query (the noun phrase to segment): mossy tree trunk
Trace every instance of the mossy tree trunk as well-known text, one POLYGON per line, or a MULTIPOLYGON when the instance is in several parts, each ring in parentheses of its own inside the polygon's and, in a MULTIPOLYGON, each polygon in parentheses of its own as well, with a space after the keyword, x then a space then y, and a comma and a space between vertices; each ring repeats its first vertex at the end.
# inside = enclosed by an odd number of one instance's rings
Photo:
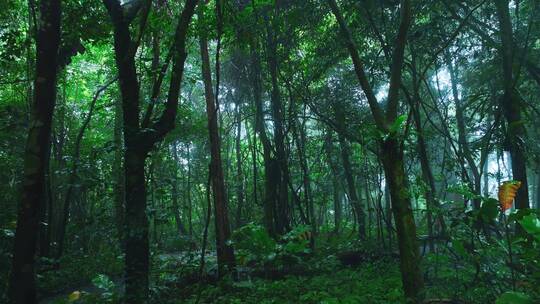
POLYGON ((411 0, 400 0, 400 22, 396 38, 393 44, 392 60, 390 68, 390 79, 386 109, 381 106, 368 79, 358 48, 335 0, 327 0, 332 12, 336 18, 350 54, 359 83, 366 97, 377 128, 384 136, 379 138, 386 181, 389 186, 393 213, 396 226, 400 258, 400 264, 404 293, 407 301, 415 303, 422 301, 424 285, 423 276, 420 267, 420 256, 416 236, 416 230, 407 183, 407 177, 404 169, 402 139, 399 131, 391 127, 398 120, 399 98, 399 92, 401 85, 402 68, 404 60, 405 46, 407 42, 407 36, 412 19, 411 0))

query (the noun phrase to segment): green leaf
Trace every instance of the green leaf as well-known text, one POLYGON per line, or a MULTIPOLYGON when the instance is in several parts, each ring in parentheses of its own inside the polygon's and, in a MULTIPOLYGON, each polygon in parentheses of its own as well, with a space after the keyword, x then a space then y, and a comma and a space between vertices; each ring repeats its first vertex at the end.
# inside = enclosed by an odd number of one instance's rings
POLYGON ((397 133, 402 127, 406 121, 407 119, 407 115, 403 114, 398 117, 397 118, 393 123, 390 128, 390 133, 397 133))
POLYGON ((459 255, 464 256, 466 255, 466 251, 462 242, 463 241, 457 240, 453 240, 452 243, 452 247, 459 255))
POLYGON ((524 216, 523 219, 519 220, 519 222, 525 231, 532 235, 539 241, 540 241, 540 221, 535 214, 529 214, 531 215, 524 216))
POLYGON ((518 292, 506 292, 500 296, 496 301, 496 304, 532 304, 532 302, 530 298, 525 294, 518 292))
POLYGON ((494 199, 490 198, 483 202, 483 203, 480 209, 480 214, 482 218, 486 221, 490 221, 494 220, 497 216, 499 212, 498 207, 498 201, 494 199))
POLYGON ((508 221, 511 222, 516 221, 518 222, 526 216, 531 214, 534 211, 531 209, 519 209, 516 211, 511 213, 508 217, 508 221))

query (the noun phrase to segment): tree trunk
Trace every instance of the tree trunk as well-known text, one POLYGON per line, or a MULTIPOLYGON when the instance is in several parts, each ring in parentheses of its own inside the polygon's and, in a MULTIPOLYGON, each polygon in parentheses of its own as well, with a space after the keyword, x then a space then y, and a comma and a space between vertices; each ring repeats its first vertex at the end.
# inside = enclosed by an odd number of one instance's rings
POLYGON ((142 152, 134 147, 133 139, 125 134, 126 150, 124 155, 125 157, 126 202, 125 211, 125 236, 126 254, 125 258, 126 302, 133 303, 145 303, 148 296, 149 251, 149 224, 146 212, 146 192, 145 173, 144 169, 145 165, 146 153, 142 152))
POLYGON ((186 230, 182 221, 180 213, 180 209, 178 201, 179 192, 178 191, 178 166, 179 162, 178 153, 177 149, 178 149, 176 141, 174 142, 171 148, 172 150, 172 154, 174 162, 173 171, 173 177, 171 182, 171 186, 172 204, 175 221, 179 235, 186 235, 186 230))
POLYGON ((52 231, 51 227, 53 212, 52 210, 53 198, 51 186, 51 170, 49 165, 46 171, 45 176, 45 180, 44 201, 41 207, 40 216, 40 220, 42 224, 40 225, 39 246, 39 256, 43 258, 50 258, 51 239, 52 231))
POLYGON ((381 143, 383 164, 391 198, 391 204, 396 227, 398 244, 400 255, 400 266, 402 277, 402 282, 406 297, 410 299, 416 299, 420 296, 419 293, 423 288, 423 280, 422 273, 420 269, 420 256, 416 236, 416 227, 410 200, 410 194, 408 189, 407 178, 404 168, 403 153, 399 147, 400 143, 394 138, 391 137, 381 143))
MULTIPOLYGON (((435 248, 433 239, 434 235, 433 229, 434 224, 432 210, 439 205, 436 197, 436 192, 435 181, 430 163, 427 144, 425 138, 420 110, 421 99, 420 94, 420 83, 416 69, 416 60, 413 53, 413 96, 408 97, 415 126, 417 133, 418 154, 423 178, 426 184, 425 194, 426 200, 426 212, 429 241, 429 246, 430 252, 433 252, 435 248)), ((434 227, 441 233, 445 234, 445 225, 443 217, 440 214, 437 218, 438 227, 434 227)))
POLYGON ((114 182, 113 186, 114 190, 115 225, 116 225, 118 239, 120 243, 120 249, 125 250, 124 233, 125 203, 125 176, 123 170, 122 157, 123 153, 122 132, 123 123, 122 122, 122 111, 121 102, 117 100, 115 103, 115 113, 114 122, 113 141, 115 146, 114 155, 114 162, 112 167, 112 171, 114 182))
MULTIPOLYGON (((234 252, 232 246, 227 242, 230 238, 230 226, 228 218, 227 202, 222 165, 218 121, 218 109, 216 106, 214 93, 212 87, 212 82, 208 49, 208 44, 204 34, 200 36, 200 45, 202 65, 202 75, 205 89, 206 109, 208 120, 208 126, 210 145, 211 158, 210 171, 214 205, 217 257, 218 263, 218 274, 220 277, 233 268, 235 263, 234 252)), ((199 18, 203 18, 202 13, 199 18)))
POLYGON ((351 206, 355 212, 359 227, 358 226, 358 231, 360 239, 365 239, 366 235, 365 219, 365 215, 364 210, 360 203, 356 188, 356 184, 354 178, 352 170, 352 165, 350 159, 350 148, 343 135, 338 134, 339 141, 344 172, 348 188, 348 192, 351 206))
POLYGON ((274 139, 276 156, 276 160, 279 167, 279 171, 275 171, 272 182, 278 185, 279 196, 277 202, 277 213, 274 214, 275 218, 276 232, 281 235, 290 230, 290 208, 288 200, 288 181, 289 170, 287 162, 287 156, 285 150, 285 138, 283 122, 283 108, 280 90, 278 80, 278 64, 277 43, 272 26, 268 20, 268 16, 265 16, 267 25, 267 60, 271 81, 272 88, 271 93, 271 112, 273 120, 274 130, 274 139))
POLYGON ((355 212, 357 221, 359 226, 358 231, 360 239, 365 239, 366 237, 365 213, 364 208, 360 201, 358 195, 350 158, 350 147, 344 136, 345 128, 344 122, 345 118, 344 114, 342 110, 343 105, 339 102, 335 101, 334 106, 335 119, 338 126, 338 137, 343 167, 344 172, 348 188, 348 193, 351 205, 355 212))
POLYGON ((258 167, 257 154, 258 156, 257 149, 257 139, 255 129, 255 125, 253 125, 253 135, 252 140, 249 135, 251 132, 247 128, 248 124, 246 124, 246 130, 248 142, 249 150, 251 151, 253 179, 252 178, 253 186, 253 206, 259 206, 258 195, 258 167))
POLYGON ((42 0, 40 6, 41 20, 36 42, 36 70, 34 86, 35 90, 30 125, 24 155, 24 170, 22 195, 18 210, 17 225, 15 235, 12 264, 9 281, 8 296, 10 302, 19 304, 36 303, 35 264, 35 258, 36 248, 39 231, 39 212, 44 201, 45 187, 45 176, 48 166, 52 119, 56 97, 56 86, 58 51, 60 40, 61 6, 61 0, 42 0))
POLYGON ((499 32, 501 40, 500 54, 503 62, 503 76, 504 94, 500 100, 502 109, 507 122, 506 139, 506 148, 510 153, 511 158, 513 179, 522 182, 521 186, 518 190, 515 199, 515 205, 517 209, 524 209, 529 208, 529 199, 525 151, 525 130, 524 123, 521 116, 521 103, 515 91, 516 81, 513 70, 514 58, 513 50, 515 46, 514 45, 511 20, 508 0, 494 0, 499 23, 499 32))
POLYGON ((236 227, 241 227, 243 224, 244 193, 244 179, 242 167, 241 139, 242 122, 241 117, 241 110, 240 108, 241 102, 238 100, 236 104, 236 118, 237 126, 235 144, 237 169, 236 176, 237 205, 236 220, 236 227))
MULTIPOLYGON (((467 134, 464 114, 464 108, 460 98, 457 86, 458 82, 458 75, 448 52, 445 54, 445 58, 450 74, 450 78, 453 100, 456 107, 456 119, 458 134, 459 153, 458 157, 464 162, 466 161, 473 176, 473 181, 472 185, 469 185, 471 189, 475 194, 480 195, 480 184, 478 182, 481 178, 480 173, 475 161, 467 139, 467 134)), ((473 206, 476 210, 480 208, 481 199, 473 199, 473 206)), ((461 170, 465 170, 464 166, 461 170)), ((464 172, 464 176, 468 173, 464 172)))
POLYGON ((255 116, 255 128, 261 141, 263 149, 263 156, 265 176, 264 216, 263 221, 268 233, 273 236, 277 236, 277 229, 274 221, 277 207, 277 202, 279 195, 275 176, 279 170, 278 164, 272 156, 272 147, 269 139, 266 133, 262 95, 261 70, 260 59, 257 50, 257 46, 253 40, 250 47, 251 49, 251 75, 253 91, 253 97, 256 111, 255 116))
POLYGON ((540 210, 540 169, 538 173, 537 171, 536 179, 537 178, 536 197, 536 209, 540 210))
POLYGON ((188 222, 189 236, 192 237, 193 235, 193 226, 192 213, 193 205, 192 207, 191 186, 191 166, 190 151, 191 145, 192 144, 188 143, 186 148, 188 172, 187 173, 187 191, 188 213, 188 222))
POLYGON ((334 145, 332 139, 332 132, 329 128, 326 133, 324 146, 327 156, 327 163, 331 169, 332 183, 333 198, 334 216, 334 233, 339 235, 342 217, 342 213, 341 194, 339 190, 339 184, 338 180, 339 172, 337 164, 333 160, 332 158, 335 153, 334 150, 334 145))
POLYGON ((420 256, 416 238, 416 226, 411 208, 410 194, 408 190, 407 179, 404 169, 402 142, 400 138, 399 130, 394 130, 390 127, 398 120, 399 100, 399 91, 402 85, 402 68, 404 61, 405 48, 410 25, 412 21, 411 0, 400 0, 400 21, 397 36, 395 40, 390 71, 390 80, 386 105, 386 111, 379 103, 365 71, 358 49, 351 33, 339 9, 335 0, 326 0, 336 18, 350 54, 359 83, 366 97, 374 120, 378 130, 386 135, 380 139, 383 165, 385 172, 386 180, 389 185, 391 200, 396 226, 400 255, 400 264, 404 293, 407 301, 416 303, 422 301, 424 284, 423 275, 420 269, 420 256))
MULTIPOLYGON (((125 17, 120 2, 113 0, 103 0, 111 18, 113 26, 115 58, 122 101, 122 112, 123 116, 125 189, 126 193, 125 202, 125 286, 126 302, 132 304, 147 303, 149 292, 148 278, 149 272, 149 244, 148 235, 149 227, 146 209, 145 161, 149 151, 174 127, 186 56, 186 37, 188 28, 193 15, 197 0, 187 0, 180 16, 176 29, 171 51, 172 67, 168 92, 165 108, 160 116, 150 124, 152 111, 152 102, 147 109, 141 129, 140 116, 140 88, 135 61, 137 43, 131 37, 129 20, 125 17)), ((157 81, 154 89, 158 92, 161 81, 157 81)))
POLYGON ((392 223, 392 218, 390 215, 392 211, 391 202, 390 192, 388 183, 387 182, 384 188, 385 211, 384 219, 385 221, 388 239, 388 247, 390 251, 392 251, 393 235, 394 229, 392 223))
POLYGON ((77 183, 79 162, 80 162, 80 153, 83 137, 91 121, 97 101, 102 92, 116 80, 116 78, 110 81, 109 81, 98 89, 94 95, 89 105, 89 109, 80 128, 75 141, 73 154, 71 171, 68 180, 66 193, 64 199, 61 222, 58 228, 58 249, 56 255, 56 268, 60 267, 59 260, 63 254, 65 245, 64 244, 66 235, 66 231, 70 213, 70 209, 74 193, 75 184, 77 183))

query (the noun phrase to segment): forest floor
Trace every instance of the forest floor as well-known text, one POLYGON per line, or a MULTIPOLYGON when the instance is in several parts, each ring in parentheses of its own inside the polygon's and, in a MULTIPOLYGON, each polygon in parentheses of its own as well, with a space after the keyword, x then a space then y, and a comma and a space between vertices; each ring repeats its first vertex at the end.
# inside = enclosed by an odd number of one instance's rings
MULTIPOLYGON (((266 277, 261 273, 250 273, 243 268, 245 272, 240 279, 233 280, 228 277, 219 281, 212 280, 198 283, 181 276, 182 270, 178 265, 186 261, 186 253, 166 253, 155 257, 157 266, 152 282, 152 297, 156 303, 321 303, 403 303, 398 265, 395 261, 386 259, 362 264, 354 267, 341 265, 334 257, 329 259, 320 259, 289 268, 283 267, 278 271, 273 271, 266 277)), ((112 295, 123 294, 124 280, 118 277, 110 279, 108 283, 96 284, 95 282, 77 286, 70 286, 42 299, 39 304, 53 304, 70 303, 70 295, 79 298, 81 303, 101 303, 114 302, 112 295)), ((212 254, 206 258, 210 270, 215 263, 215 258, 212 254)))
MULTIPOLYGON (((310 303, 324 304, 341 303, 404 303, 398 257, 387 249, 356 249, 350 245, 339 248, 332 246, 318 249, 316 254, 306 254, 291 260, 281 259, 274 262, 270 267, 259 265, 244 266, 239 267, 239 273, 218 280, 215 278, 216 260, 215 253, 209 252, 206 256, 206 274, 201 278, 198 273, 200 256, 197 251, 185 252, 172 252, 153 255, 150 279, 151 303, 169 304, 184 303, 210 303, 229 304, 310 303), (352 257, 343 253, 355 253, 352 257)), ((445 255, 438 253, 427 253, 424 257, 424 266, 427 297, 431 299, 460 299, 456 303, 492 303, 495 296, 488 291, 493 287, 476 284, 464 286, 458 282, 473 282, 477 276, 473 268, 465 262, 456 263, 445 260, 445 255)), ((124 289, 124 283, 121 277, 122 264, 116 260, 116 266, 105 267, 93 266, 99 275, 86 273, 92 280, 70 280, 64 276, 54 284, 57 288, 46 288, 51 292, 43 296, 41 304, 88 303, 118 303, 124 289)), ((76 265, 87 265, 89 260, 72 262, 76 270, 76 265)), ((67 274, 76 272, 72 266, 63 270, 67 274)))
POLYGON ((227 282, 211 285, 201 286, 185 301, 170 301, 170 303, 255 303, 261 304, 272 303, 323 303, 327 304, 338 303, 403 303, 400 278, 397 264, 390 261, 379 261, 374 263, 367 263, 353 268, 340 266, 330 268, 320 264, 306 271, 305 275, 286 275, 277 279, 253 278, 247 281, 235 282, 227 282))

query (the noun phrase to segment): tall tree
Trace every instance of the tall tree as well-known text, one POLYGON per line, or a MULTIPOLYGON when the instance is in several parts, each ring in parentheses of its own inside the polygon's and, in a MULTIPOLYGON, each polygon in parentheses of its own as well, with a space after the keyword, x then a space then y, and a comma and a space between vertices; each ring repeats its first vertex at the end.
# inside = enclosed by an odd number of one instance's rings
POLYGON ((365 214, 363 206, 358 196, 356 184, 353 173, 353 169, 350 158, 350 146, 345 137, 345 126, 344 124, 345 116, 343 112, 343 104, 336 100, 333 105, 335 114, 335 118, 338 129, 338 139, 343 168, 348 190, 348 195, 351 206, 355 214, 355 217, 358 223, 358 231, 360 239, 365 239, 366 235, 365 214))
POLYGON ((250 43, 250 56, 251 60, 250 72, 250 76, 252 84, 252 91, 255 108, 255 130, 258 134, 263 147, 263 157, 265 177, 264 208, 264 213, 263 222, 270 235, 276 236, 277 230, 275 220, 279 195, 278 183, 275 182, 277 173, 279 175, 279 165, 275 158, 272 145, 266 131, 264 110, 262 96, 262 90, 261 67, 260 56, 258 50, 258 44, 254 38, 250 43))
POLYGON ((244 176, 242 166, 242 158, 241 139, 242 123, 241 106, 241 102, 240 97, 236 102, 235 110, 236 122, 237 125, 235 142, 236 166, 236 182, 237 202, 236 223, 237 228, 243 225, 243 209, 245 208, 244 203, 244 176))
MULTIPOLYGON (((130 24, 131 18, 125 14, 121 3, 116 0, 103 0, 111 18, 113 26, 115 57, 119 80, 122 100, 124 139, 125 148, 124 153, 125 188, 126 193, 125 204, 125 240, 126 266, 125 270, 126 282, 126 301, 130 303, 147 303, 149 288, 148 282, 149 266, 149 245, 148 234, 149 226, 146 211, 146 201, 145 162, 149 152, 174 126, 184 68, 184 63, 187 56, 186 47, 186 38, 190 22, 193 15, 197 0, 186 0, 176 28, 171 51, 172 67, 168 93, 164 111, 158 119, 152 122, 150 118, 153 110, 153 102, 150 103, 141 125, 140 118, 140 87, 135 62, 135 55, 139 39, 133 39, 130 30, 130 24)), ((154 85, 153 95, 157 94, 165 73, 161 73, 154 85)), ((151 7, 145 7, 143 10, 142 25, 151 7)))
POLYGON ((508 0, 494 0, 499 24, 499 35, 501 39, 501 44, 499 50, 502 62, 504 94, 500 100, 502 110, 507 123, 506 128, 506 148, 510 153, 513 179, 521 182, 522 184, 517 193, 515 200, 517 209, 522 209, 529 208, 529 200, 525 150, 525 127, 522 118, 522 108, 520 98, 516 91, 517 80, 517 76, 514 71, 514 51, 515 45, 514 40, 508 0))
POLYGON ((396 227, 400 257, 400 265, 405 296, 411 302, 418 302, 422 297, 422 291, 424 286, 423 277, 420 267, 420 256, 416 236, 416 226, 411 206, 411 200, 408 185, 408 179, 405 171, 402 141, 398 130, 391 127, 398 120, 399 92, 401 86, 402 68, 407 37, 412 18, 411 7, 411 0, 400 0, 400 21, 397 35, 394 45, 390 69, 390 80, 385 111, 381 106, 368 79, 363 63, 360 57, 358 48, 335 0, 326 0, 338 22, 342 34, 346 40, 347 47, 350 54, 359 83, 366 97, 378 130, 387 136, 378 140, 381 147, 381 156, 387 182, 389 186, 392 206, 396 227))
POLYGON ((48 168, 48 161, 50 153, 50 145, 52 118, 56 100, 56 89, 58 52, 60 42, 61 0, 41 0, 40 5, 40 20, 36 40, 36 65, 34 85, 34 95, 32 107, 31 118, 24 155, 24 171, 22 195, 18 209, 18 213, 12 264, 9 285, 8 295, 10 303, 23 304, 36 303, 35 262, 35 254, 39 230, 38 224, 40 211, 43 207, 45 195, 45 175, 48 168))
POLYGON ((76 137, 74 147, 71 170, 68 182, 66 193, 64 197, 64 203, 62 207, 63 209, 61 222, 58 228, 58 249, 56 255, 57 261, 55 266, 60 267, 58 260, 62 257, 65 248, 64 244, 66 235, 66 230, 69 218, 72 200, 74 195, 75 185, 77 183, 79 164, 80 166, 81 147, 83 138, 93 116, 97 101, 100 95, 112 84, 116 81, 116 78, 109 81, 98 89, 95 93, 90 103, 88 112, 85 117, 76 137))
MULTIPOLYGON (((218 122, 218 113, 219 109, 216 102, 219 95, 218 89, 219 83, 216 86, 216 92, 215 96, 212 86, 212 77, 210 67, 210 63, 207 38, 204 30, 200 32, 199 40, 202 64, 202 75, 203 79, 206 104, 206 109, 208 120, 208 126, 211 156, 210 173, 214 205, 214 213, 216 237, 216 242, 219 276, 224 274, 234 266, 235 261, 233 247, 227 242, 230 238, 230 224, 228 218, 228 213, 227 198, 221 156, 220 140, 218 122)), ((200 20, 204 20, 202 4, 199 15, 200 20)), ((216 67, 219 67, 219 60, 216 58, 216 67)), ((216 73, 219 78, 219 69, 216 73)), ((217 51, 219 57, 219 47, 217 51)), ((218 28, 220 22, 218 19, 218 28)), ((220 39, 218 34, 218 40, 220 39)))
MULTIPOLYGON (((275 183, 278 187, 278 197, 275 216, 275 226, 277 234, 283 234, 290 230, 290 217, 289 194, 288 190, 289 186, 289 175, 288 158, 285 149, 285 131, 283 109, 283 103, 278 78, 279 73, 278 48, 278 40, 276 28, 277 20, 270 20, 268 12, 264 12, 264 17, 266 28, 266 45, 267 63, 270 76, 271 88, 270 100, 273 123, 275 155, 279 170, 274 173, 271 182, 275 183)), ((274 19, 278 19, 280 12, 277 2, 274 11, 274 19)))

